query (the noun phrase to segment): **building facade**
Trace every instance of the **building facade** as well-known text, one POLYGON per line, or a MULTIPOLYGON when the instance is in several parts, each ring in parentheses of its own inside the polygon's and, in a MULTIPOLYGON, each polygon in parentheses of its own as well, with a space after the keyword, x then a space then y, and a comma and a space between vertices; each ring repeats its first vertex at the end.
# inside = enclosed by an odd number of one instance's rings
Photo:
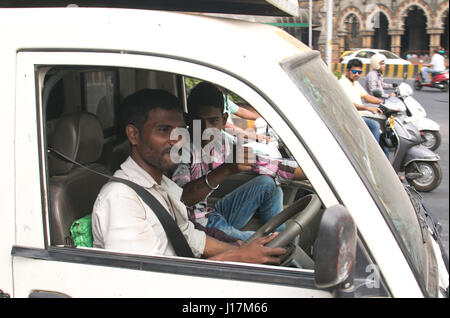
MULTIPOLYGON (((415 54, 419 56, 430 56, 435 48, 444 47, 448 53, 449 48, 448 39, 448 32, 449 0, 333 0, 333 34, 332 38, 333 52, 333 60, 337 61, 341 53, 347 50, 352 50, 360 48, 370 48, 387 49, 404 58, 415 54)), ((327 13, 327 0, 312 0, 313 48, 325 53, 327 13)), ((308 43, 308 32, 288 29, 289 32, 304 42, 308 43)), ((303 9, 298 21, 305 22, 304 12, 308 12, 309 0, 300 0, 299 5, 303 9)))

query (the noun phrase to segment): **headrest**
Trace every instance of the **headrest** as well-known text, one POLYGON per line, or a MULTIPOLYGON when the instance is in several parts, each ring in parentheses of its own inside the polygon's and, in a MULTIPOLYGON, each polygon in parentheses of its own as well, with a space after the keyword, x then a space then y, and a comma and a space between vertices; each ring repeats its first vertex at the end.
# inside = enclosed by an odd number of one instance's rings
MULTIPOLYGON (((99 159, 101 155, 104 141, 103 130, 99 121, 95 115, 85 112, 79 112, 61 117, 57 123, 54 131, 48 142, 48 147, 58 151, 81 164, 93 163, 99 159)), ((49 163, 50 175, 59 175, 68 173, 72 169, 74 165, 50 156, 49 163)))

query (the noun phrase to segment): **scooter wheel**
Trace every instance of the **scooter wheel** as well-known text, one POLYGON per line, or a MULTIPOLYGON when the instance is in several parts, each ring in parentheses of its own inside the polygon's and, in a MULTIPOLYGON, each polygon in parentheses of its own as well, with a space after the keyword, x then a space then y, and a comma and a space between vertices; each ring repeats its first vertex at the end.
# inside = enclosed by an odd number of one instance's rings
POLYGON ((439 132, 440 131, 433 131, 423 130, 422 132, 421 130, 422 138, 422 145, 431 150, 434 151, 440 146, 441 142, 441 136, 439 132))
POLYGON ((416 80, 414 83, 414 86, 415 90, 421 90, 422 86, 420 82, 421 81, 416 80))
POLYGON ((437 162, 429 162, 423 161, 421 162, 413 162, 409 164, 406 168, 405 172, 405 176, 409 184, 417 190, 421 192, 429 192, 433 190, 439 186, 442 180, 442 172, 440 166, 437 162), (420 177, 408 178, 408 175, 417 175, 418 171, 421 175, 420 177))
POLYGON ((443 85, 440 89, 441 92, 448 92, 449 88, 449 84, 447 82, 443 82, 442 85, 443 85))

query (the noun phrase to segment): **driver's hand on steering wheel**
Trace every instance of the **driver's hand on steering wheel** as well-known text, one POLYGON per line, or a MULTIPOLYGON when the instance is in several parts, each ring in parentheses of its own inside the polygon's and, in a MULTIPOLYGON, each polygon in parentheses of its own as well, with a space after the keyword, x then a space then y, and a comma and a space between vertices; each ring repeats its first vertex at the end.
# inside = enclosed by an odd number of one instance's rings
POLYGON ((280 257, 286 253, 286 249, 281 247, 276 248, 266 247, 265 245, 271 241, 278 235, 278 231, 268 236, 262 237, 254 240, 248 243, 246 243, 239 248, 244 257, 245 258, 240 261, 244 262, 262 264, 280 264, 280 257))

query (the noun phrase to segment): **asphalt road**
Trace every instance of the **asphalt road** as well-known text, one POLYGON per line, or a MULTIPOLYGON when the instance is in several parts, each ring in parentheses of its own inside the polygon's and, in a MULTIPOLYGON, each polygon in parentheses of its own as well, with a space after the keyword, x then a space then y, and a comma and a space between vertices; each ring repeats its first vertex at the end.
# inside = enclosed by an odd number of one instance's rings
MULTIPOLYGON (((440 158, 440 164, 443 175, 441 185, 431 192, 424 193, 420 193, 424 199, 426 205, 439 221, 442 227, 441 238, 446 250, 447 255, 449 255, 449 94, 441 92, 437 89, 423 88, 419 91, 414 91, 413 96, 425 109, 427 113, 427 117, 433 120, 439 124, 442 141, 440 146, 435 152, 439 154, 440 158)), ((400 83, 402 79, 386 79, 386 82, 395 82, 400 83)), ((413 87, 413 81, 408 79, 407 83, 413 87)))
POLYGON ((427 205, 431 211, 438 219, 442 226, 441 238, 448 254, 449 254, 449 97, 448 93, 443 93, 436 89, 424 88, 420 91, 415 91, 413 97, 420 102, 427 112, 427 117, 437 122, 440 126, 440 131, 442 139, 441 145, 436 151, 440 157, 440 165, 442 170, 443 176, 440 186, 431 192, 427 193, 421 193, 427 205))

